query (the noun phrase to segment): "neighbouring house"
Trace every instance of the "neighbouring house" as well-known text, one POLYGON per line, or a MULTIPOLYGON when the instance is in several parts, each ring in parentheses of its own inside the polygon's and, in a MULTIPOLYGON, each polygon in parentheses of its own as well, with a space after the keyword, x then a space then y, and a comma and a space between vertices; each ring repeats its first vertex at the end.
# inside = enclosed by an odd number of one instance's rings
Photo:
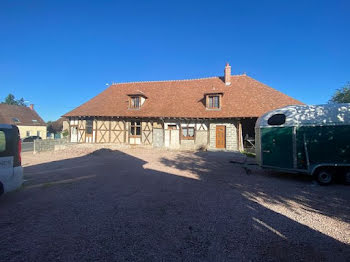
POLYGON ((30 136, 39 136, 43 139, 46 139, 47 135, 47 131, 46 124, 43 120, 37 113, 34 109, 34 105, 32 104, 28 107, 4 104, 0 104, 0 123, 4 124, 8 124, 15 125, 19 128, 20 133, 20 137, 23 138, 30 136))
POLYGON ((54 122, 48 123, 48 132, 51 138, 62 138, 67 136, 69 132, 69 126, 68 122, 65 117, 61 117, 54 122))
POLYGON ((163 81, 150 81, 113 84, 100 94, 63 116, 68 118, 71 142, 86 143, 107 143, 139 145, 177 149, 191 149, 206 148, 212 150, 243 150, 243 139, 248 136, 254 137, 254 126, 257 118, 268 111, 288 105, 302 104, 302 103, 246 75, 231 75, 231 65, 226 64, 223 77, 211 77, 198 79, 163 81))

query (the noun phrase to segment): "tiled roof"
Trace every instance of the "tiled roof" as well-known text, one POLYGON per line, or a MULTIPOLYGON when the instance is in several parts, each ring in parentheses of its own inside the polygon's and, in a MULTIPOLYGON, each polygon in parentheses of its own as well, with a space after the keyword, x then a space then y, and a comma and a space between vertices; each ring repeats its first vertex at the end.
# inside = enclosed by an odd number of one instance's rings
POLYGON ((52 129, 57 132, 61 132, 63 128, 63 123, 66 119, 64 117, 60 117, 60 118, 53 122, 51 124, 52 129))
POLYGON ((271 110, 288 105, 302 104, 301 102, 290 97, 266 85, 261 83, 246 75, 235 75, 231 77, 231 85, 225 85, 223 77, 216 77, 188 80, 161 81, 147 82, 137 82, 114 84, 98 95, 75 109, 65 114, 66 117, 75 116, 108 116, 131 117, 171 117, 194 118, 220 118, 243 117, 257 117, 271 110), (223 93, 222 99, 221 110, 207 110, 205 106, 205 93, 223 93), (147 98, 145 102, 139 110, 128 109, 128 94, 143 93, 147 98))
POLYGON ((46 125, 42 118, 33 110, 32 111, 29 107, 12 105, 4 104, 0 104, 0 123, 3 124, 9 124, 23 126, 44 126, 46 125))

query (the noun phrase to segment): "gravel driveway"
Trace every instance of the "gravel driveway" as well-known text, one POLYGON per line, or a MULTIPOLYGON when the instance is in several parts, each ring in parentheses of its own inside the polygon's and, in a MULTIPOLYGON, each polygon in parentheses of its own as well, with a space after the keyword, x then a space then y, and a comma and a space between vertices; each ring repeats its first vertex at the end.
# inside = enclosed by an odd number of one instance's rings
POLYGON ((267 173, 256 168, 248 175, 240 165, 232 164, 229 160, 242 161, 242 155, 225 152, 182 152, 148 149, 100 149, 90 146, 78 146, 62 151, 33 155, 29 153, 23 153, 26 183, 22 189, 0 198, 0 261, 297 261, 350 261, 350 187, 338 184, 327 187, 318 186, 305 176, 267 173))

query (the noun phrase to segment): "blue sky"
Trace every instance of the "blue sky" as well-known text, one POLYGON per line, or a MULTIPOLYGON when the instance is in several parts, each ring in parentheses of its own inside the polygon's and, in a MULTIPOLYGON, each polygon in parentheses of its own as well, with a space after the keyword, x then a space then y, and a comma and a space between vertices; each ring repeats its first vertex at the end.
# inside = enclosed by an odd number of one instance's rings
POLYGON ((22 97, 34 104, 37 111, 46 121, 55 119, 106 89, 106 83, 134 81, 184 79, 223 75, 225 61, 231 64, 233 74, 246 73, 252 77, 308 104, 326 103, 336 89, 342 87, 350 78, 350 17, 350 1, 290 1, 284 0, 270 1, 72 1, 56 1, 0 0, 0 101, 10 92, 18 98, 22 97))

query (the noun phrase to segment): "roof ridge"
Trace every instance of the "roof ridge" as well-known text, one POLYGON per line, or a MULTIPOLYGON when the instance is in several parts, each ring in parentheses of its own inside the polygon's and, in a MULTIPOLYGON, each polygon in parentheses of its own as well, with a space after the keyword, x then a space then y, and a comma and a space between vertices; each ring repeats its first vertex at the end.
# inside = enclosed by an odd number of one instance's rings
MULTIPOLYGON (((159 80, 141 81, 134 81, 128 82, 116 83, 112 83, 111 86, 114 85, 130 84, 137 83, 145 83, 166 82, 176 82, 189 81, 200 80, 211 79, 225 77, 223 76, 214 76, 210 77, 196 78, 188 79, 170 80, 159 80)), ((238 76, 247 76, 244 74, 240 74, 242 75, 231 75, 231 77, 238 76)))

